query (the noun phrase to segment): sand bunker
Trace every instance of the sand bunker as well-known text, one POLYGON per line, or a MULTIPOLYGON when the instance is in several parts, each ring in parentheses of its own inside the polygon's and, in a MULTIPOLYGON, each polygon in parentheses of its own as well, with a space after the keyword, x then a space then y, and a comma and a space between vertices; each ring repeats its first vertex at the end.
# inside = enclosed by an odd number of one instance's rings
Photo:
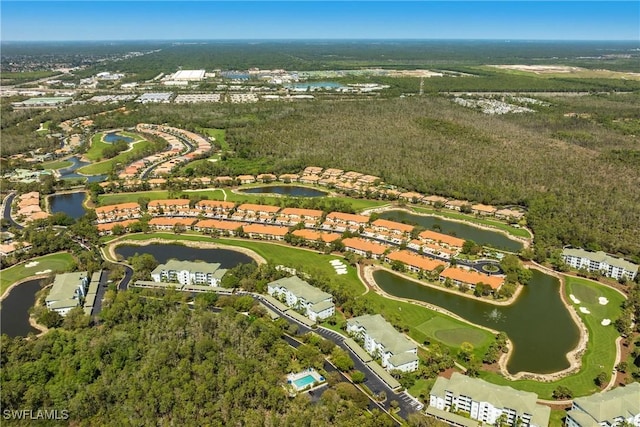
POLYGON ((605 305, 609 302, 607 298, 605 297, 599 297, 599 304, 604 305, 605 305))
POLYGON ((573 303, 576 304, 580 304, 581 301, 578 299, 572 294, 569 295, 569 296, 573 303))
POLYGON ((29 268, 37 266, 40 263, 37 261, 33 261, 25 264, 25 268, 29 268))
POLYGON ((347 274, 347 267, 342 261, 338 260, 331 260, 329 262, 335 270, 338 275, 343 275, 347 274))
POLYGON ((579 307, 579 309, 582 313, 586 314, 590 314, 590 312, 587 308, 583 307, 579 307))
POLYGON ((611 324, 611 320, 609 319, 604 319, 601 321, 601 325, 606 326, 610 325, 611 324))
POLYGON ((52 270, 51 269, 47 269, 42 271, 38 271, 34 274, 46 274, 52 272, 52 270))

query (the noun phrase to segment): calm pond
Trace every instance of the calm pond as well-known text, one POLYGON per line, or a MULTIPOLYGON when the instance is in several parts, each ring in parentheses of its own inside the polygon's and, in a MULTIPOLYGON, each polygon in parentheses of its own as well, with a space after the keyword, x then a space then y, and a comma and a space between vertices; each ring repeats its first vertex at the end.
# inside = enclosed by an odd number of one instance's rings
POLYGON ((107 176, 106 174, 100 175, 95 175, 89 176, 76 173, 76 170, 91 163, 80 160, 78 157, 74 156, 67 159, 73 164, 65 168, 59 169, 60 179, 83 179, 87 182, 100 182, 106 180, 107 176))
POLYGON ((278 185, 274 186, 268 186, 243 189, 242 192, 250 194, 267 194, 271 193, 295 197, 320 197, 328 195, 323 191, 301 186, 287 186, 278 185))
POLYGON ((108 133, 104 135, 103 140, 104 142, 109 143, 116 142, 121 140, 127 143, 133 142, 134 140, 133 138, 126 136, 120 134, 116 132, 111 132, 113 133, 108 133))
POLYGON ((5 299, 2 302, 0 310, 1 333, 9 335, 11 337, 26 336, 31 332, 38 334, 40 332, 34 328, 29 324, 29 309, 35 304, 36 294, 41 288, 40 286, 41 278, 24 282, 12 289, 5 299))
POLYGON ((220 263, 222 268, 228 269, 244 263, 244 264, 253 262, 252 258, 240 252, 226 249, 202 249, 176 244, 152 244, 144 246, 126 245, 118 246, 115 250, 116 254, 121 256, 126 259, 136 254, 150 254, 160 263, 165 263, 170 259, 177 259, 183 261, 203 261, 211 263, 220 263))
POLYGON ((85 210, 82 204, 86 196, 86 192, 75 192, 72 193, 53 195, 49 198, 50 209, 52 213, 62 212, 75 219, 79 218, 85 214, 85 210))
POLYGON ((452 221, 433 216, 417 215, 401 210, 390 210, 380 213, 380 217, 385 219, 419 225, 427 229, 432 230, 451 235, 467 240, 472 240, 477 243, 484 246, 488 246, 513 252, 518 252, 524 248, 521 242, 508 238, 504 233, 487 230, 460 222, 452 221))
POLYGON ((386 271, 375 271, 374 276, 375 281, 385 292, 398 297, 424 301, 443 308, 475 324, 506 332, 513 343, 514 348, 507 366, 509 372, 514 373, 525 371, 536 373, 551 373, 570 367, 565 354, 575 348, 579 339, 579 330, 561 300, 559 293, 559 281, 553 277, 533 269, 533 277, 529 285, 524 287, 518 299, 509 306, 497 306, 472 298, 464 297, 418 284, 386 271))

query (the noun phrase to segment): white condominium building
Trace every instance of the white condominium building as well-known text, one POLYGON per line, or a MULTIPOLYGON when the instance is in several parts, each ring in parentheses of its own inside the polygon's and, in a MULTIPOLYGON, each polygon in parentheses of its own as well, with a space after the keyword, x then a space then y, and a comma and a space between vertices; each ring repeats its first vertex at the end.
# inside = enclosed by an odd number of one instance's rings
POLYGON ((183 285, 189 285, 194 284, 199 285, 220 286, 220 282, 227 270, 220 268, 220 263, 213 263, 182 261, 173 259, 164 264, 159 265, 150 273, 154 282, 177 282, 183 285))
POLYGON ((585 269, 591 271, 601 271, 604 275, 618 280, 625 276, 629 280, 634 280, 638 271, 639 265, 633 263, 620 258, 616 258, 601 251, 593 252, 578 248, 565 248, 563 251, 563 257, 566 264, 576 269, 585 269))
POLYGON ((325 319, 335 314, 335 306, 332 300, 332 295, 314 287, 305 281, 295 276, 284 278, 268 283, 267 293, 276 298, 282 298, 287 306, 302 310, 307 317, 313 321, 325 319))
POLYGON ((640 383, 634 382, 624 387, 620 387, 607 392, 597 393, 590 396, 577 398, 573 400, 572 408, 567 413, 565 425, 569 427, 598 427, 603 426, 608 427, 621 426, 625 423, 631 426, 640 427, 640 383))
POLYGON ((399 332, 379 314, 374 315, 364 315, 347 320, 347 332, 359 338, 364 340, 364 348, 368 353, 374 357, 381 357, 381 366, 389 371, 396 370, 407 372, 417 371, 418 365, 417 346, 399 332))
POLYGON ((494 426, 498 420, 504 425, 530 427, 545 427, 549 425, 550 408, 536 403, 538 397, 535 393, 516 390, 508 386, 501 386, 492 384, 480 379, 471 378, 456 372, 452 374, 451 378, 438 377, 430 393, 429 407, 426 412, 430 415, 442 420, 451 425, 466 425, 470 419, 455 413, 459 411, 467 414, 471 419, 480 421, 494 426))

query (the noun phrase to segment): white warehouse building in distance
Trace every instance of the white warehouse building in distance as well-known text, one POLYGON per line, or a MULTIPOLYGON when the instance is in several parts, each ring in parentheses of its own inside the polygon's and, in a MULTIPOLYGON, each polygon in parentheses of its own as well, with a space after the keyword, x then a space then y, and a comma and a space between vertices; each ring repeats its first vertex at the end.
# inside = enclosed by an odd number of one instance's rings
POLYGON ((170 80, 179 81, 200 81, 204 79, 205 75, 205 70, 180 70, 171 76, 170 80))
POLYGON ((267 293, 275 298, 283 298, 286 305, 295 309, 302 309, 307 317, 313 321, 325 319, 335 314, 335 308, 332 295, 314 287, 305 281, 295 276, 284 278, 268 283, 267 293))

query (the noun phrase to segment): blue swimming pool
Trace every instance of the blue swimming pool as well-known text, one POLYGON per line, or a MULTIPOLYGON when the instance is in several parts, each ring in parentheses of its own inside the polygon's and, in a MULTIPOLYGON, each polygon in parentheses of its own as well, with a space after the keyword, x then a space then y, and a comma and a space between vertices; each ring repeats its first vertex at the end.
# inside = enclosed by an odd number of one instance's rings
POLYGON ((316 381, 313 375, 306 375, 306 376, 293 381, 293 382, 298 390, 302 389, 315 382, 316 381))

